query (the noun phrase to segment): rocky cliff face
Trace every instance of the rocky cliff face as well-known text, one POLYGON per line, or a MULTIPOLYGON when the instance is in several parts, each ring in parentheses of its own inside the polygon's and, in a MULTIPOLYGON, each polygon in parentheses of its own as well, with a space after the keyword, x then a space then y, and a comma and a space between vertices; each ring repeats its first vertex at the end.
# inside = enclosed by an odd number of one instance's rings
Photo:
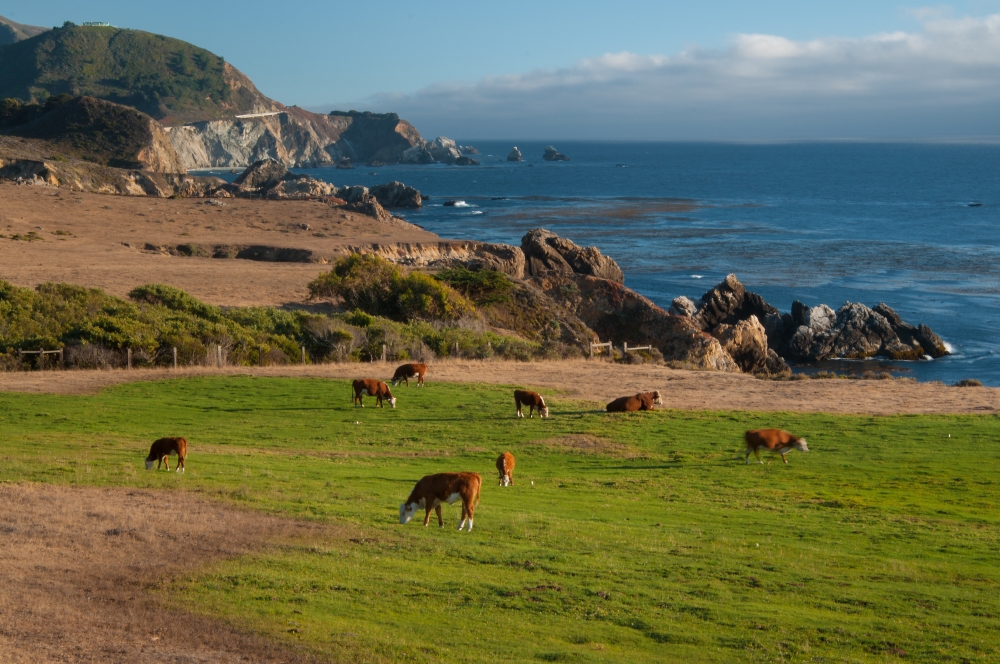
POLYGON ((186 167, 190 169, 217 168, 242 168, 262 159, 272 159, 291 167, 311 167, 331 165, 346 159, 356 162, 379 161, 385 163, 399 162, 406 150, 424 143, 416 129, 395 114, 352 113, 323 115, 278 105, 273 115, 201 122, 168 129, 170 139, 186 167))
POLYGON ((623 272, 612 258, 602 255, 596 247, 582 247, 545 229, 535 229, 528 232, 522 239, 521 247, 526 259, 526 274, 534 276, 540 276, 550 273, 573 274, 582 274, 610 280, 619 283, 625 282, 623 272))

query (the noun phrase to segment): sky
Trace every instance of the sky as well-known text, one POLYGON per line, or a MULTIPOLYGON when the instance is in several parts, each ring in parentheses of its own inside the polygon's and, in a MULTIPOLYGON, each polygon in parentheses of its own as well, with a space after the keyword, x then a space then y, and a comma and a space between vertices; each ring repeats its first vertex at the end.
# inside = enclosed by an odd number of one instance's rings
POLYGON ((0 1, 0 14, 16 22, 47 26, 92 20, 176 37, 216 52, 250 77, 266 96, 321 112, 335 108, 399 112, 426 136, 445 135, 462 138, 682 140, 893 139, 981 139, 1000 137, 1000 0, 971 0, 931 6, 874 1, 811 2, 807 0, 608 2, 543 0, 496 3, 370 1, 366 3, 304 0, 291 4, 259 1, 142 3, 111 0, 50 0, 32 3, 0 1))

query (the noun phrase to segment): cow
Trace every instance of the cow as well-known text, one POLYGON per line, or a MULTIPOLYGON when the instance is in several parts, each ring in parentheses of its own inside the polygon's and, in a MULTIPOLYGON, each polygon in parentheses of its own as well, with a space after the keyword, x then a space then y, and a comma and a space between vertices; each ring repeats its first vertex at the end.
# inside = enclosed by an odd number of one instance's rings
POLYGON ((529 405, 529 418, 533 417, 533 412, 537 409, 540 414, 540 417, 545 418, 549 416, 549 410, 542 396, 536 392, 525 390, 514 390, 514 396, 516 407, 516 416, 523 419, 522 405, 529 405))
POLYGON ((786 465, 788 462, 785 454, 795 449, 804 452, 809 452, 807 441, 803 438, 797 437, 786 431, 777 429, 763 429, 761 430, 750 430, 745 433, 746 447, 746 463, 749 464, 749 457, 751 453, 763 464, 759 453, 762 448, 774 453, 779 454, 786 465))
POLYGON ((396 400, 393 396, 388 386, 383 382, 373 379, 355 379, 352 384, 354 396, 354 403, 356 408, 360 404, 363 409, 363 395, 375 396, 377 407, 384 408, 383 400, 387 400, 390 404, 392 408, 395 408, 396 400))
POLYGON ((427 371, 427 365, 422 363, 409 363, 399 366, 396 370, 391 381, 393 386, 397 386, 401 382, 405 382, 408 388, 408 378, 417 378, 417 387, 424 386, 424 377, 427 371))
POLYGON ((621 397, 607 404, 606 408, 607 412, 628 412, 654 410, 653 405, 664 405, 659 391, 646 392, 640 393, 631 396, 621 397))
POLYGON ((496 459, 496 466, 499 473, 499 485, 502 487, 513 485, 513 479, 512 475, 515 464, 515 458, 510 452, 504 452, 496 459))
POLYGON ((157 440, 152 444, 149 454, 145 460, 145 466, 146 470, 151 470, 155 461, 158 471, 162 462, 165 466, 167 471, 169 471, 169 454, 176 454, 178 457, 176 472, 185 473, 185 463, 187 451, 187 443, 185 439, 180 437, 165 437, 157 440))
POLYGON ((424 523, 425 528, 429 523, 431 511, 436 511, 440 527, 444 528, 441 507, 442 503, 453 504, 459 500, 462 500, 462 513, 458 528, 460 532, 468 521, 468 532, 472 531, 474 510, 478 506, 482 479, 479 474, 471 472, 460 472, 458 473, 442 473, 426 476, 419 480, 406 501, 400 505, 399 512, 400 524, 406 524, 411 520, 418 508, 424 508, 426 512, 424 523))

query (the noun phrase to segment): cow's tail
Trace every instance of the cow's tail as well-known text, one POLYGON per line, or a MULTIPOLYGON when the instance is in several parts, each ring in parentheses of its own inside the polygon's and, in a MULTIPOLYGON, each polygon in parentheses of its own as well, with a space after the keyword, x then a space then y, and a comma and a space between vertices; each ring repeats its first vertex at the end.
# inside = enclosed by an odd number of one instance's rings
POLYGON ((482 482, 481 478, 477 474, 477 478, 480 480, 477 482, 476 491, 474 505, 475 508, 478 508, 479 504, 480 496, 480 490, 482 482))

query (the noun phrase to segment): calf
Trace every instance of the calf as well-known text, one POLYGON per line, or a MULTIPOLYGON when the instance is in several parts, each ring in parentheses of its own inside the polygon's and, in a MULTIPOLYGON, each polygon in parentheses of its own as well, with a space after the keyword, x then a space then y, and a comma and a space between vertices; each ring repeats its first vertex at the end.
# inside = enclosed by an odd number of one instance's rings
POLYGON ((607 412, 628 412, 654 410, 653 405, 664 405, 659 391, 639 393, 632 396, 621 397, 607 404, 606 408, 607 412))
POLYGON ((470 472, 442 473, 426 476, 418 481, 407 500, 400 505, 399 512, 400 524, 406 524, 411 520, 418 508, 424 508, 426 512, 424 526, 428 526, 432 509, 437 513, 439 527, 443 527, 441 507, 443 503, 453 504, 459 500, 462 500, 462 513, 458 528, 461 531, 468 521, 468 531, 471 532, 473 525, 474 508, 478 506, 481 482, 481 475, 470 472))
POLYGON ((155 461, 158 471, 162 462, 165 466, 167 471, 169 471, 169 454, 176 454, 178 457, 177 472, 185 472, 185 463, 187 448, 187 443, 184 438, 174 437, 167 437, 156 440, 152 445, 149 454, 145 460, 145 469, 151 470, 155 461))
POLYGON ((424 376, 427 371, 427 365, 422 363, 409 363, 399 366, 396 370, 391 381, 393 386, 397 386, 399 382, 404 382, 408 387, 408 378, 416 378, 418 387, 424 385, 424 376))
POLYGON ((549 410, 542 396, 536 392, 525 390, 515 390, 514 395, 517 412, 517 417, 523 418, 522 405, 529 405, 529 418, 533 417, 533 412, 537 409, 540 414, 540 417, 545 418, 549 416, 549 410))
POLYGON ((501 487, 509 486, 513 485, 512 473, 515 466, 515 458, 510 452, 503 452, 498 458, 496 462, 496 466, 499 473, 499 481, 501 487))
POLYGON ((808 452, 807 441, 803 438, 795 436, 786 431, 777 429, 764 429, 760 430, 750 430, 745 433, 746 447, 746 463, 749 464, 749 457, 752 452, 761 464, 760 449, 765 449, 773 453, 780 454, 783 460, 787 465, 786 454, 794 449, 804 452, 808 452))
POLYGON ((363 396, 367 395, 376 397, 376 406, 384 408, 383 400, 387 400, 390 404, 392 408, 395 408, 396 400, 393 396, 388 386, 383 382, 373 379, 357 379, 353 381, 354 403, 356 407, 360 404, 363 409, 363 396))

